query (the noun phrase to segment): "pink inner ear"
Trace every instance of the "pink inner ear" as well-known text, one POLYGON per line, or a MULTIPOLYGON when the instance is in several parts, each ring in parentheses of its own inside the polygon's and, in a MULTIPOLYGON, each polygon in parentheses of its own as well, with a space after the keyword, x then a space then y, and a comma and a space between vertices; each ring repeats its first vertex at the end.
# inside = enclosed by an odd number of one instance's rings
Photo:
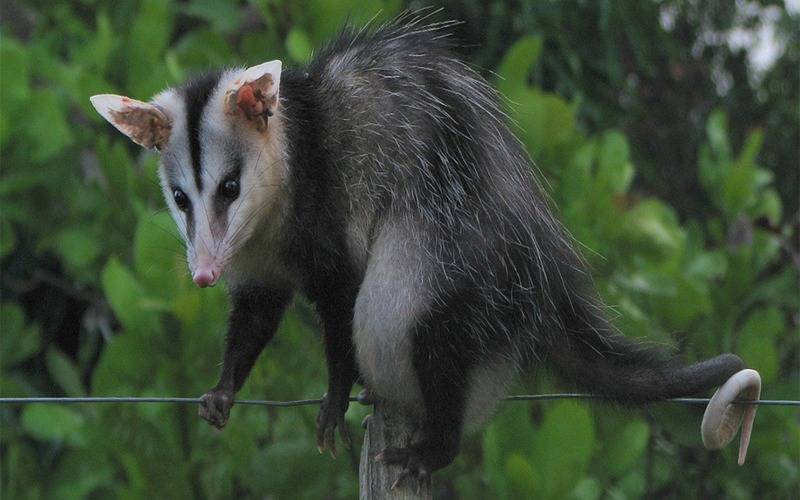
MULTIPOLYGON (((171 123, 158 110, 128 105, 120 111, 111 110, 110 113, 115 125, 124 131, 136 143, 146 148, 162 148, 168 140, 171 130, 171 123)), ((122 98, 124 103, 126 98, 122 98)))
POLYGON ((237 94, 237 107, 243 111, 247 116, 255 114, 255 109, 258 102, 251 84, 244 84, 239 90, 237 94))
POLYGON ((272 116, 273 109, 277 103, 277 97, 275 92, 271 92, 274 87, 274 81, 271 75, 265 74, 257 79, 243 84, 236 90, 228 93, 228 102, 227 106, 228 112, 234 114, 240 111, 248 121, 252 122, 258 131, 263 132, 267 127, 268 117, 272 116))

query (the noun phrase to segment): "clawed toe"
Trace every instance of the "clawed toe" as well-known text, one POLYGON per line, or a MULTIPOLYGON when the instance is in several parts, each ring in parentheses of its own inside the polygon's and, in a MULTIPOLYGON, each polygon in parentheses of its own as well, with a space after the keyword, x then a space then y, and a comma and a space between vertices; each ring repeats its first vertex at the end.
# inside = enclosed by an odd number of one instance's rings
POLYGON ((417 451, 412 448, 404 448, 390 447, 385 449, 374 457, 375 460, 392 465, 397 465, 403 468, 400 474, 390 488, 395 489, 402 484, 410 480, 414 481, 418 494, 422 484, 430 478, 430 469, 424 462, 417 451))
POLYGON ((336 459, 336 429, 338 428, 340 437, 343 443, 348 450, 352 447, 352 442, 345 419, 346 403, 343 405, 339 402, 333 401, 326 395, 323 403, 317 416, 317 446, 320 453, 328 450, 332 457, 336 459))

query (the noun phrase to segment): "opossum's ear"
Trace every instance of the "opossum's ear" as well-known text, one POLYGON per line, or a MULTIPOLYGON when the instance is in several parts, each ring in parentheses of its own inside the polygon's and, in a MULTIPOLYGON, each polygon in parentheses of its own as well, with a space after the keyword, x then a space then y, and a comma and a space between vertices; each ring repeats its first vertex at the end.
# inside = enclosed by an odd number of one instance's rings
POLYGON ((246 69, 241 77, 235 81, 234 86, 225 93, 225 109, 228 114, 242 117, 259 131, 267 130, 268 118, 273 116, 278 105, 281 68, 282 64, 280 60, 274 60, 246 69))
POLYGON ((92 96, 90 99, 91 103, 102 116, 124 134, 137 144, 148 149, 160 149, 168 142, 171 132, 172 122, 165 112, 153 105, 122 96, 106 94, 92 96))

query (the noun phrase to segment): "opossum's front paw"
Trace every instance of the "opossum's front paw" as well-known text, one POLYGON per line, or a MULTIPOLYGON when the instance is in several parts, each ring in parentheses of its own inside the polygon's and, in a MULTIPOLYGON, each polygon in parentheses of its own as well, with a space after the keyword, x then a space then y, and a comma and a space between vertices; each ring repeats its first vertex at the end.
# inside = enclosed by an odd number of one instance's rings
POLYGON ((335 398, 329 393, 325 395, 316 420, 317 428, 317 442, 318 450, 322 453, 327 449, 334 458, 336 457, 335 432, 338 427, 341 440, 348 449, 353 445, 345 419, 345 414, 349 404, 349 400, 348 396, 335 398))
POLYGON ((415 447, 388 447, 374 457, 375 460, 388 464, 401 466, 403 470, 390 488, 395 489, 404 482, 409 480, 413 480, 418 494, 424 481, 428 481, 433 468, 428 465, 422 454, 415 447))
POLYGON ((218 429, 222 429, 225 425, 229 417, 230 410, 234 403, 234 396, 233 391, 224 389, 213 389, 202 396, 198 412, 199 416, 218 429))

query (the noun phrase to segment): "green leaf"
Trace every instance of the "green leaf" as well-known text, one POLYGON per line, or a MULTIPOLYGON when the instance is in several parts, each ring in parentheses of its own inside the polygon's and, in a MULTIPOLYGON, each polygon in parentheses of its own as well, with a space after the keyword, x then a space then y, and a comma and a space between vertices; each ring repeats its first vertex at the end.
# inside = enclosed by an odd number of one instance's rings
POLYGON ((134 169, 134 165, 126 143, 127 139, 119 135, 115 135, 113 142, 106 137, 101 138, 95 146, 99 163, 108 186, 105 193, 108 197, 123 206, 127 206, 134 169))
POLYGON ((0 220, 0 259, 1 259, 12 253, 16 246, 16 239, 15 234, 9 221, 3 216, 0 220))
POLYGON ((164 211, 153 215, 140 218, 136 230, 134 245, 134 259, 136 273, 150 294, 165 298, 174 296, 179 284, 187 277, 185 257, 180 235, 174 222, 169 214, 164 211))
POLYGON ((698 175, 700 183, 713 199, 715 206, 719 206, 719 193, 730 166, 726 165, 721 166, 714 158, 710 148, 704 143, 700 148, 698 163, 698 175))
POLYGON ((591 170, 595 159, 596 151, 596 143, 593 141, 588 141, 576 150, 568 166, 561 173, 560 180, 558 187, 559 197, 563 205, 572 205, 580 202, 587 198, 591 190, 591 170))
POLYGON ((684 231, 680 226, 676 215, 670 207, 661 202, 651 198, 640 203, 626 213, 620 226, 620 234, 624 243, 633 246, 632 250, 641 250, 653 253, 657 256, 664 257, 671 255, 680 250, 683 244, 685 237, 684 231))
POLYGON ((591 456, 594 445, 594 429, 593 422, 586 407, 569 402, 559 402, 550 407, 546 413, 541 426, 536 435, 534 445, 529 455, 541 479, 541 486, 542 497, 555 497, 560 498, 566 496, 574 486, 575 477, 581 476, 591 456))
POLYGON ((757 172, 756 168, 751 165, 740 165, 734 167, 723 183, 722 196, 723 206, 728 214, 732 216, 736 215, 742 212, 756 201, 756 182, 757 172))
POLYGON ((67 228, 56 235, 54 241, 53 250, 57 251, 63 259, 68 270, 75 274, 79 273, 93 264, 100 254, 102 247, 93 237, 91 229, 85 226, 76 225, 67 228))
POLYGON ((509 486, 509 490, 511 498, 535 498, 537 487, 537 474, 530 462, 524 457, 519 454, 512 454, 507 460, 505 466, 505 473, 508 478, 509 486))
POLYGON ((797 271, 787 267, 782 271, 771 277, 761 280, 751 292, 749 298, 749 302, 754 303, 758 301, 765 302, 780 307, 784 307, 795 310, 800 309, 800 294, 797 293, 797 284, 798 278, 797 271))
POLYGON ((601 498, 603 493, 603 489, 597 479, 590 477, 584 477, 579 480, 569 496, 569 500, 597 500, 601 498))
POLYGON ((322 498, 331 492, 324 483, 308 483, 308 477, 325 477, 338 472, 345 473, 343 469, 337 468, 337 463, 315 452, 309 453, 314 448, 310 439, 293 437, 289 435, 284 437, 280 442, 276 442, 260 451, 250 463, 246 474, 249 486, 255 491, 269 491, 279 498, 296 498, 298 484, 308 484, 305 494, 310 498, 322 498), (271 474, 257 474, 262 466, 271 474))
POLYGON ((137 392, 157 384, 154 378, 159 368, 169 361, 159 349, 159 343, 145 337, 124 333, 113 338, 103 350, 101 357, 92 375, 92 384, 93 392, 102 396, 117 396, 137 392))
POLYGON ((568 103, 555 95, 528 88, 521 87, 513 93, 508 93, 509 99, 512 103, 508 111, 520 127, 514 131, 521 134, 520 138, 525 145, 531 155, 543 170, 554 170, 562 168, 569 157, 565 158, 559 154, 562 147, 569 143, 577 134, 574 111, 568 103))
MULTIPOLYGON (((526 455, 534 445, 536 437, 536 430, 532 424, 528 409, 523 405, 506 405, 492 418, 492 422, 489 428, 498 431, 495 435, 499 452, 506 456, 515 453, 526 455)), ((505 462, 500 460, 499 463, 505 462)))
POLYGON ((0 58, 3 64, 3 70, 0 74, 0 102, 4 101, 8 103, 16 103, 28 100, 30 96, 28 53, 23 45, 14 39, 10 39, 4 31, 1 39, 0 48, 0 58))
POLYGON ((764 134, 762 130, 759 129, 752 132, 748 135, 744 145, 742 148, 736 161, 736 166, 755 166, 756 159, 762 148, 764 138, 764 134))
POLYGON ((61 351, 54 348, 48 348, 45 359, 48 372, 53 380, 62 388, 67 396, 74 397, 84 396, 85 394, 79 371, 72 361, 61 351))
POLYGON ((284 41, 279 38, 279 34, 272 30, 266 30, 264 31, 248 32, 243 35, 239 47, 239 56, 245 64, 250 66, 259 64, 264 62, 265 54, 280 54, 284 41))
POLYGON ((7 138, 15 132, 16 128, 10 124, 15 122, 14 117, 24 103, 28 102, 30 97, 29 70, 29 57, 25 47, 15 40, 10 39, 5 32, 0 35, 0 61, 2 61, 2 71, 0 71, 0 119, 2 120, 0 128, 0 146, 5 145, 7 138))
POLYGON ((511 484, 505 466, 507 458, 515 454, 522 456, 527 456, 533 446, 535 430, 532 425, 526 408, 522 405, 504 405, 494 417, 484 434, 483 443, 483 463, 487 481, 497 498, 514 498, 511 494, 511 484))
POLYGON ((778 192, 774 189, 768 189, 761 195, 753 214, 755 218, 762 216, 766 217, 772 226, 778 226, 781 220, 783 207, 782 206, 782 201, 778 192))
POLYGON ((45 497, 52 498, 67 499, 92 498, 91 493, 101 488, 113 488, 115 477, 115 461, 105 454, 96 449, 88 449, 84 450, 71 450, 59 459, 57 471, 49 478, 47 485, 49 492, 45 497))
POLYGON ((64 442, 77 447, 86 445, 86 440, 83 428, 85 422, 82 414, 75 408, 49 404, 29 404, 22 410, 21 421, 23 429, 31 436, 39 441, 52 442, 64 442))
POLYGON ((497 426, 492 425, 485 431, 483 439, 483 467, 487 482, 496 497, 502 499, 509 498, 509 484, 505 471, 501 465, 504 452, 501 442, 501 429, 497 426))
POLYGON ((720 251, 714 251, 710 252, 701 252, 686 265, 686 276, 695 279, 706 281, 723 276, 726 272, 728 268, 728 263, 724 252, 720 251))
POLYGON ((728 139, 728 134, 727 115, 722 110, 715 110, 709 117, 706 126, 706 132, 710 147, 718 160, 724 163, 730 163, 731 159, 731 151, 728 139))
POLYGON ((360 27, 375 18, 372 22, 377 24, 392 17, 401 7, 400 2, 394 1, 385 2, 380 0, 310 0, 305 2, 288 2, 289 6, 294 9, 293 19, 304 20, 303 25, 309 28, 309 32, 313 37, 314 45, 318 46, 336 35, 347 22, 352 26, 360 27))
POLYGON ((242 8, 237 2, 230 0, 221 1, 219 0, 193 0, 183 7, 185 13, 191 16, 199 18, 208 22, 214 31, 222 33, 230 33, 235 31, 241 25, 244 12, 242 8))
POLYGON ((521 87, 527 87, 528 83, 527 80, 542 50, 542 41, 540 37, 529 36, 522 38, 513 44, 506 52, 496 72, 500 78, 498 82, 498 87, 504 92, 521 87))
POLYGON ((110 303, 116 315, 127 330, 138 335, 154 335, 159 329, 156 318, 152 312, 148 311, 142 307, 145 298, 142 286, 129 270, 122 265, 117 259, 112 257, 102 271, 101 280, 104 292, 110 303))
POLYGON ((0 393, 4 397, 25 397, 31 395, 31 389, 25 377, 19 375, 15 376, 6 376, 0 375, 0 393))
POLYGON ((32 443, 21 440, 15 440, 11 442, 4 441, 9 436, 3 428, 4 447, 2 497, 7 498, 37 500, 46 496, 42 494, 42 483, 39 479, 41 455, 36 450, 36 446, 32 443))
POLYGON ((653 306, 654 311, 659 315, 663 324, 670 330, 685 330, 690 328, 692 322, 713 311, 708 286, 702 281, 695 279, 688 279, 684 276, 674 276, 675 293, 667 300, 659 302, 653 306))
POLYGON ((610 498, 643 498, 645 491, 645 476, 641 470, 635 470, 626 475, 619 480, 614 487, 610 489, 610 498))
POLYGON ((120 42, 120 38, 115 36, 114 29, 108 16, 105 12, 101 12, 97 15, 96 22, 96 30, 94 36, 76 50, 73 56, 73 60, 79 62, 88 68, 92 68, 93 72, 103 74, 106 70, 111 59, 112 53, 120 42))
POLYGON ((304 31, 298 28, 294 28, 287 34, 286 41, 286 48, 289 55, 294 61, 301 63, 307 62, 310 58, 313 50, 310 40, 304 31))
POLYGON ((155 0, 143 0, 140 5, 140 9, 132 22, 132 27, 128 39, 126 65, 127 75, 127 89, 130 95, 144 100, 165 86, 165 80, 168 73, 162 58, 169 41, 173 26, 173 9, 171 1, 155 0))
POLYGON ((229 65, 235 61, 236 57, 229 43, 220 33, 209 30, 197 30, 189 33, 182 38, 175 47, 175 53, 182 68, 197 70, 201 70, 207 67, 229 65))
POLYGON ((25 326, 24 314, 20 306, 15 303, 7 302, 0 305, 0 352, 0 366, 7 368, 12 366, 31 357, 41 349, 41 336, 37 326, 25 326))
POLYGON ((618 476, 625 473, 642 458, 648 442, 650 433, 650 426, 645 422, 638 419, 628 423, 620 430, 615 430, 614 438, 606 442, 607 448, 601 453, 602 459, 602 468, 612 476, 618 476))
POLYGON ((28 103, 23 124, 26 135, 31 141, 31 160, 37 163, 43 162, 51 159, 74 141, 73 128, 68 124, 65 113, 66 103, 52 91, 48 89, 34 91, 28 103))
POLYGON ((112 53, 118 44, 118 40, 114 34, 114 30, 108 17, 103 11, 97 16, 97 24, 96 35, 90 46, 91 50, 90 56, 92 59, 97 70, 102 73, 106 70, 112 53))
POLYGON ((608 191, 614 194, 620 194, 626 192, 634 177, 634 167, 629 161, 629 147, 626 138, 620 132, 612 130, 603 134, 600 141, 598 159, 598 167, 596 188, 601 191, 608 191))
POLYGON ((776 379, 779 367, 779 358, 776 343, 777 337, 787 329, 783 315, 779 309, 772 307, 767 309, 759 309, 750 314, 740 330, 737 340, 737 351, 747 363, 751 367, 760 373, 764 384, 769 384, 776 379))

